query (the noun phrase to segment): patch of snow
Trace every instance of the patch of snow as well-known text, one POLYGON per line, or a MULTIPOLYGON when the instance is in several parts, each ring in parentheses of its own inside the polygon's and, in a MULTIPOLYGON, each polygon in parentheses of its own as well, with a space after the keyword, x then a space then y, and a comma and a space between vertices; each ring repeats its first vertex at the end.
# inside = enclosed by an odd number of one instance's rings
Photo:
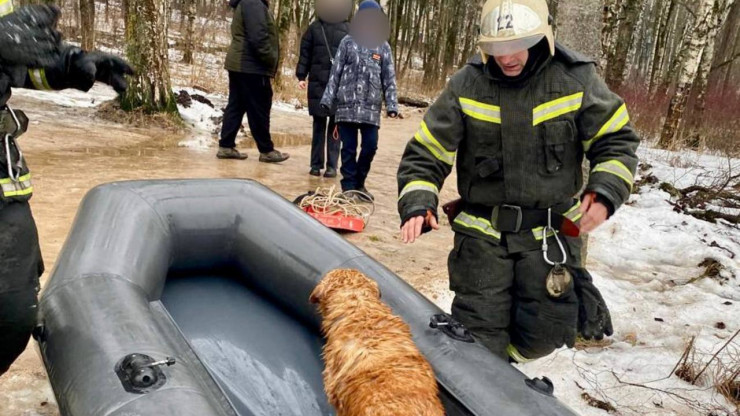
POLYGON ((117 94, 113 89, 106 85, 101 83, 96 83, 88 93, 73 89, 68 89, 61 91, 44 91, 24 89, 13 89, 13 95, 16 96, 32 98, 54 103, 60 106, 67 107, 76 107, 89 108, 96 107, 102 103, 116 98, 117 94))

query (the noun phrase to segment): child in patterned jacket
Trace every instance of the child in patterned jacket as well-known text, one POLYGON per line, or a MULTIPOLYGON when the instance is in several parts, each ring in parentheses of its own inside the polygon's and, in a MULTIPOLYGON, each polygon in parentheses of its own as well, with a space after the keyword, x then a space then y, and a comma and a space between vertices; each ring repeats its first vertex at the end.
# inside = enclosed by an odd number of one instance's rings
MULTIPOLYGON (((336 116, 337 130, 342 142, 342 150, 341 183, 343 191, 360 191, 372 200, 372 196, 364 185, 377 149, 383 97, 385 99, 388 116, 394 118, 398 115, 397 91, 394 64, 390 45, 386 42, 374 48, 366 46, 366 42, 359 42, 350 34, 343 39, 335 57, 329 81, 321 102, 322 107, 331 108, 336 101, 336 116), (362 135, 361 152, 357 157, 358 133, 362 135)), ((374 0, 363 0, 358 9, 358 15, 364 10, 382 10, 374 0)))

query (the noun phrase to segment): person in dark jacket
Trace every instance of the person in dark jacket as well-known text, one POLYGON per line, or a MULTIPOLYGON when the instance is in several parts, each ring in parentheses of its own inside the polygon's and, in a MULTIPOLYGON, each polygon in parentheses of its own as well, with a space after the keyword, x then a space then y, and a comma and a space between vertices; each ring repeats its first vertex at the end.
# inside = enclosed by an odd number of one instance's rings
POLYGON ((333 62, 340 43, 349 31, 349 25, 346 20, 338 23, 327 23, 320 17, 309 26, 302 38, 300 56, 296 71, 300 89, 308 89, 308 104, 309 113, 313 118, 313 137, 312 141, 310 175, 320 176, 320 171, 326 166, 325 177, 332 178, 337 176, 337 169, 340 147, 340 141, 332 136, 335 126, 332 109, 325 109, 321 107, 320 103, 329 79, 333 62), (326 145, 326 162, 324 156, 326 145))
POLYGON ((388 116, 394 118, 398 115, 397 91, 394 66, 391 48, 387 41, 378 41, 386 35, 379 36, 373 26, 380 21, 379 16, 384 16, 381 7, 373 0, 363 0, 359 7, 352 24, 356 31, 356 37, 351 34, 345 37, 340 44, 332 69, 329 81, 321 102, 321 107, 330 108, 336 104, 337 108, 335 116, 342 145, 342 179, 341 183, 343 191, 359 191, 361 196, 373 200, 365 185, 378 145, 378 134, 383 98, 385 98, 388 116), (362 133, 362 147, 359 157, 357 157, 358 133, 362 133))
POLYGON ((277 29, 269 8, 268 0, 230 0, 230 6, 235 10, 231 28, 232 40, 225 62, 225 68, 229 74, 229 99, 224 115, 223 124, 217 157, 223 159, 246 159, 248 155, 238 152, 235 142, 245 113, 247 114, 249 127, 259 149, 261 162, 275 163, 287 160, 289 155, 275 150, 270 131, 270 116, 273 94, 271 79, 275 77, 278 69, 279 46, 277 29))
POLYGON ((0 377, 4 374, 26 347, 32 330, 36 324, 37 297, 40 276, 44 268, 40 250, 37 230, 28 201, 33 193, 31 174, 18 144, 18 139, 28 128, 28 119, 22 111, 13 109, 7 105, 13 87, 42 90, 57 90, 73 88, 87 92, 97 80, 110 85, 120 94, 128 87, 123 75, 133 73, 131 67, 120 58, 105 53, 84 51, 79 48, 61 43, 61 36, 55 28, 60 14, 58 9, 44 5, 22 7, 14 11, 12 0, 0 0, 0 138, 2 142, 0 149, 0 377))

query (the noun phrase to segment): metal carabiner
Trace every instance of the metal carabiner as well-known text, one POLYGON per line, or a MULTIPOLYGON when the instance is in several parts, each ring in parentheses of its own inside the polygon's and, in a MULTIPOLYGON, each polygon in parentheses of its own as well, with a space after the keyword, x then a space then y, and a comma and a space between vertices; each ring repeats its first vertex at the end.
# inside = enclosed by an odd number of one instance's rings
POLYGON ((556 230, 552 226, 551 214, 552 209, 548 207, 548 222, 547 226, 543 228, 542 235, 543 246, 542 244, 543 257, 546 263, 552 266, 561 265, 565 264, 567 261, 567 253, 563 244, 559 238, 556 230), (560 249, 562 256, 562 262, 554 262, 549 259, 548 254, 549 246, 547 242, 548 233, 552 232, 553 236, 555 239, 560 249))

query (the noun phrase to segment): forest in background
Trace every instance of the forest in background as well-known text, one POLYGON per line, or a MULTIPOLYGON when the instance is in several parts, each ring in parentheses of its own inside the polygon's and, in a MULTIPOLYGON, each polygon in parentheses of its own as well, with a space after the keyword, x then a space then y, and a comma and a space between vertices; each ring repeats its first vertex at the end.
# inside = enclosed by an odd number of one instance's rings
MULTIPOLYGON (((549 0, 559 41, 594 58, 609 85, 626 99, 633 122, 646 140, 654 140, 662 148, 686 148, 719 150, 733 156, 740 154, 740 119, 737 115, 740 104, 740 2, 733 0, 549 0)), ((226 91, 226 74, 221 68, 229 44, 231 11, 226 0, 15 0, 20 4, 43 2, 57 4, 64 12, 61 25, 67 39, 81 44, 83 48, 124 52, 139 70, 133 87, 124 99, 124 108, 142 107, 148 111, 176 111, 170 79, 215 91, 226 91)), ((390 42, 393 48, 401 92, 410 96, 421 95, 431 100, 444 86, 447 79, 475 53, 482 0, 381 0, 391 24, 390 42)), ((271 0, 270 4, 280 32, 282 69, 275 83, 281 98, 302 98, 303 93, 296 89, 293 74, 301 35, 314 18, 314 0, 271 0)))

